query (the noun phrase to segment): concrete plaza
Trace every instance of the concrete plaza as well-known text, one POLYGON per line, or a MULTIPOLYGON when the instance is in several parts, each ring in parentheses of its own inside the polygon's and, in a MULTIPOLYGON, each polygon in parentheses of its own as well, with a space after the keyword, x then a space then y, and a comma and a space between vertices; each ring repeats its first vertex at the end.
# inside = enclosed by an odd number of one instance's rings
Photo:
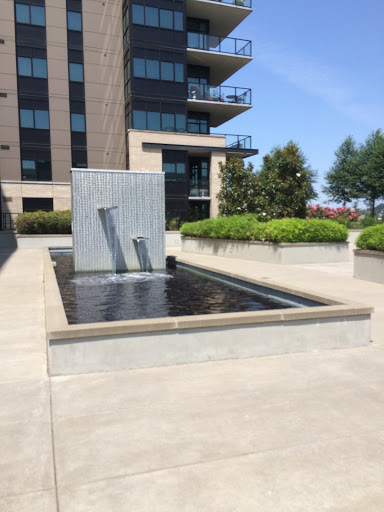
MULTIPOLYGON (((352 263, 284 266, 197 255, 183 255, 184 260, 259 279, 276 282, 375 306, 372 318, 372 343, 367 347, 165 367, 48 378, 44 310, 43 253, 41 249, 0 250, 0 432, 2 452, 0 467, 0 512, 195 512, 317 512, 383 512, 384 502, 384 286, 352 278, 352 263)), ((169 254, 179 255, 179 248, 169 250, 169 254)))

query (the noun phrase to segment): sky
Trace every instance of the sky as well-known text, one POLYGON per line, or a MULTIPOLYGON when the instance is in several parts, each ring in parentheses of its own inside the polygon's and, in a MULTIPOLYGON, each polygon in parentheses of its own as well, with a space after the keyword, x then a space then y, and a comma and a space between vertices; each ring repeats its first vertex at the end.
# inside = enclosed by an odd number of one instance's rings
POLYGON ((284 145, 291 139, 298 144, 306 156, 310 165, 317 173, 316 191, 319 195, 316 204, 336 206, 322 191, 325 181, 325 175, 333 163, 335 150, 349 134, 362 144, 370 133, 379 128, 384 129, 384 0, 253 0, 253 12, 230 36, 251 40, 253 61, 227 80, 226 85, 251 88, 253 108, 218 128, 217 132, 251 135, 253 148, 259 149, 259 155, 245 160, 252 162, 256 169, 260 168, 263 156, 271 151, 275 145, 284 145))

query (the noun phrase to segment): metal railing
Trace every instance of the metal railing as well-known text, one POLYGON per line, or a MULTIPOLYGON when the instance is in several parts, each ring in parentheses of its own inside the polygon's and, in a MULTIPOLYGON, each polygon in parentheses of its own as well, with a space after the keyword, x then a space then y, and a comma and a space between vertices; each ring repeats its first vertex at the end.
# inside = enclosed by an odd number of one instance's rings
POLYGON ((189 196, 192 197, 209 197, 209 181, 207 180, 200 180, 196 181, 192 181, 190 184, 189 196))
POLYGON ((214 86, 203 84, 188 83, 188 99, 199 100, 232 103, 251 104, 251 89, 241 88, 237 87, 221 86, 214 87, 214 86))
POLYGON ((190 48, 231 54, 245 56, 251 56, 252 52, 252 46, 251 41, 228 37, 223 37, 214 35, 195 32, 188 32, 188 41, 187 46, 190 48))
POLYGON ((252 137, 248 135, 239 135, 227 134, 211 133, 212 136, 225 136, 226 138, 226 148, 243 149, 252 149, 252 137))
POLYGON ((3 231, 10 231, 15 229, 14 224, 14 219, 20 214, 18 213, 13 213, 3 212, 1 213, 0 224, 0 230, 3 231))
POLYGON ((239 6, 242 7, 246 7, 251 8, 252 6, 252 0, 211 0, 217 2, 222 3, 239 6))

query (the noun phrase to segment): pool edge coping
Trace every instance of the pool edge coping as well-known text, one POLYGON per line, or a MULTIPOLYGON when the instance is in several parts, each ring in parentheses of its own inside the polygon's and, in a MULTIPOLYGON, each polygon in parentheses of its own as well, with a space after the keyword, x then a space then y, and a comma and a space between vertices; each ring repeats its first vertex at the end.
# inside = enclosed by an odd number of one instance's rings
MULTIPOLYGON (((290 322, 309 319, 334 318, 369 315, 374 311, 374 307, 330 296, 322 296, 314 294, 302 289, 285 286, 273 281, 258 280, 250 278, 245 279, 250 283, 325 303, 325 306, 308 307, 276 310, 187 316, 148 319, 119 321, 69 325, 65 313, 53 265, 48 248, 44 248, 43 268, 46 330, 48 342, 58 342, 73 339, 131 334, 150 333, 191 329, 207 329, 215 327, 248 325, 253 324, 262 324, 285 321, 290 322)), ((225 276, 245 281, 244 276, 224 271, 219 272, 225 276)), ((218 270, 203 264, 197 267, 213 273, 218 270)), ((193 266, 181 257, 177 257, 177 261, 193 266)))

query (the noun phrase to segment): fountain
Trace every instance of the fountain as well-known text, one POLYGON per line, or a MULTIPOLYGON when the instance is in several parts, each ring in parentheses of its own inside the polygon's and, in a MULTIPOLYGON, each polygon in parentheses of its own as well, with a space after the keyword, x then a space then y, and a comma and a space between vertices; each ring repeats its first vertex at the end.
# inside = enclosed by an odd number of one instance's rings
POLYGON ((146 172, 79 169, 71 169, 73 233, 73 248, 74 264, 76 272, 108 271, 113 272, 163 270, 165 266, 165 232, 164 173, 146 172))
POLYGON ((350 348, 370 342, 370 307, 316 295, 309 291, 294 289, 275 282, 245 278, 230 272, 219 272, 208 264, 200 269, 179 258, 173 269, 165 270, 165 238, 164 177, 163 173, 72 169, 73 245, 74 266, 71 255, 55 254, 56 276, 48 253, 44 266, 45 302, 47 310, 46 322, 49 344, 49 366, 51 375, 60 375, 192 363, 224 359, 263 356, 322 349, 350 348), (63 301, 60 296, 56 275, 61 286, 63 301))

